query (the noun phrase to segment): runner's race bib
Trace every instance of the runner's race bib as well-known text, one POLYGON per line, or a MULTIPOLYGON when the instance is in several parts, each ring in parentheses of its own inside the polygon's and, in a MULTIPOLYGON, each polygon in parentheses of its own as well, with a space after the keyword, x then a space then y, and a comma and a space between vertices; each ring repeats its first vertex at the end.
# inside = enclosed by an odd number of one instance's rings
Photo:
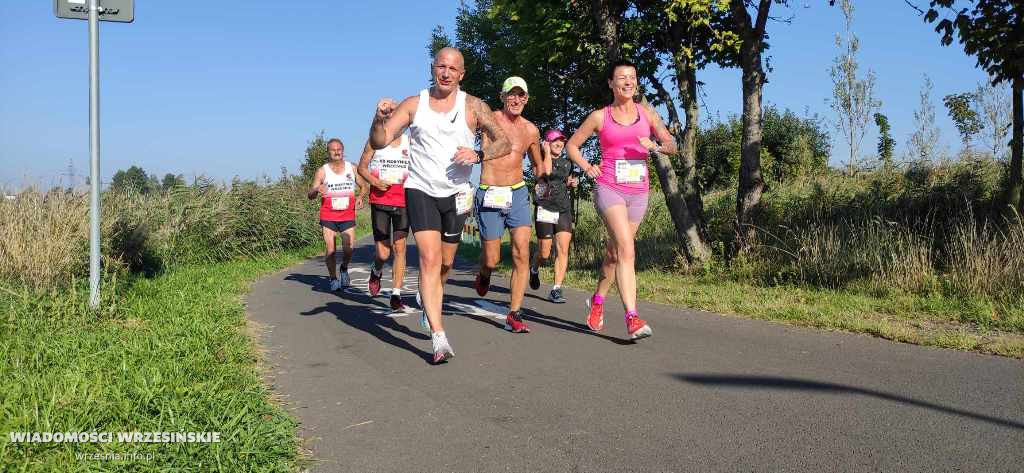
POLYGON ((498 187, 492 186, 487 188, 484 195, 483 206, 486 208, 503 209, 507 209, 511 208, 513 190, 509 187, 498 187))
POLYGON ((379 170, 379 178, 386 183, 391 184, 399 184, 403 182, 406 176, 406 171, 405 169, 389 167, 384 167, 379 170))
POLYGON ((556 224, 559 219, 559 212, 550 211, 541 206, 537 206, 537 221, 543 223, 556 224))
POLYGON ((349 199, 348 195, 343 197, 331 197, 330 200, 331 210, 347 210, 349 207, 349 199))
POLYGON ((456 213, 460 215, 464 214, 470 211, 472 207, 472 194, 469 189, 458 192, 455 197, 455 201, 456 213))
POLYGON ((647 173, 647 164, 645 160, 617 160, 615 164, 615 173, 616 183, 620 184, 631 183, 639 183, 645 181, 647 173))

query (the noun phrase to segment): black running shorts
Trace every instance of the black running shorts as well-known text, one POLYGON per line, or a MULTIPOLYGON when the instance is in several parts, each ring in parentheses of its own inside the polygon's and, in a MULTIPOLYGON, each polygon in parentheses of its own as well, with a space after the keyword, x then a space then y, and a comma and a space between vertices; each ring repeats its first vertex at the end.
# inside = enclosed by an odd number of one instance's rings
POLYGON ((392 231, 396 233, 408 233, 409 227, 409 220, 407 216, 406 208, 386 205, 371 204, 371 222, 374 240, 377 241, 385 241, 391 239, 392 231))
POLYGON ((459 215, 456 211, 455 195, 439 198, 435 198, 417 189, 405 188, 406 210, 410 225, 413 232, 432 230, 441 232, 442 241, 448 243, 459 243, 462 231, 469 212, 459 215))
POLYGON ((335 231, 333 232, 341 233, 349 229, 354 227, 356 222, 354 220, 344 221, 334 221, 320 220, 321 226, 329 229, 335 231))
POLYGON ((535 206, 534 216, 536 237, 539 239, 548 239, 552 238, 554 234, 561 232, 568 232, 572 233, 573 229, 572 211, 560 212, 557 223, 536 222, 537 211, 535 206))

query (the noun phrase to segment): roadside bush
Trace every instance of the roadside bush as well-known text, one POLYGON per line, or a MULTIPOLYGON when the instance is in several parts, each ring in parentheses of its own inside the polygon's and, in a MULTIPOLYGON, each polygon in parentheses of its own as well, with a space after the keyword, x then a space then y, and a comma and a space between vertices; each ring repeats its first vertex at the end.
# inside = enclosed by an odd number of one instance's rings
MULTIPOLYGON (((194 263, 222 261, 238 257, 306 246, 320 241, 316 217, 316 203, 305 199, 303 183, 290 178, 283 178, 277 182, 260 185, 253 182, 241 182, 226 188, 200 180, 196 185, 174 187, 165 192, 141 193, 133 189, 109 190, 102 194, 102 251, 104 272, 132 272, 151 276, 170 266, 194 263)), ((89 196, 75 193, 26 190, 13 199, 0 202, 0 281, 37 288, 62 287, 75 278, 86 278, 88 274, 89 196)))

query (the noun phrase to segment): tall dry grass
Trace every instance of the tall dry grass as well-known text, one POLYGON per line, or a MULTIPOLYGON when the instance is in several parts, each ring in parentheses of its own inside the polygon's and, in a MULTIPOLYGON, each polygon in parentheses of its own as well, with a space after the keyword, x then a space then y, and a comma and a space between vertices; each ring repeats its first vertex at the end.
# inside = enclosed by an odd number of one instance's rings
MULTIPOLYGON (((315 204, 306 200, 301 185, 288 178, 275 183, 238 182, 226 187, 206 183, 149 194, 105 191, 101 200, 101 251, 105 273, 124 271, 152 274, 174 265, 227 260, 236 257, 305 246, 319 241, 315 204)), ((89 206, 88 194, 26 190, 13 199, 0 202, 0 280, 36 288, 60 287, 73 279, 86 277, 88 265, 89 206)))

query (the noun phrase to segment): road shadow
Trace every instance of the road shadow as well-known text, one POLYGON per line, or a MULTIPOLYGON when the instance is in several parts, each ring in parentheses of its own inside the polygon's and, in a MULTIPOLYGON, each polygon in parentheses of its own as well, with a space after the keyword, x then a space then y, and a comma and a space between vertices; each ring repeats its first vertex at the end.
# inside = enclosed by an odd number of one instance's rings
POLYGON ((551 327, 584 334, 604 339, 619 345, 635 345, 634 341, 627 339, 619 338, 592 331, 587 325, 576 322, 570 321, 554 316, 541 314, 531 309, 525 309, 522 311, 525 319, 551 327))
POLYGON ((298 273, 291 273, 284 278, 285 281, 295 281, 310 286, 310 290, 313 292, 330 293, 341 294, 341 291, 330 291, 330 281, 328 275, 324 274, 322 275, 302 274, 298 273))
MULTIPOLYGON (((442 308, 442 312, 446 315, 467 317, 467 318, 494 326, 498 328, 504 329, 504 323, 500 322, 492 317, 484 315, 471 313, 458 309, 456 305, 455 310, 451 310, 453 307, 442 308)), ((452 303, 462 304, 467 306, 480 307, 477 303, 478 298, 456 296, 451 294, 444 294, 444 305, 446 306, 452 303)), ((496 305, 503 305, 506 307, 508 306, 494 301, 489 301, 496 305)))
POLYGON ((416 355, 428 363, 432 363, 432 353, 419 349, 408 341, 397 336, 391 332, 396 332, 408 337, 420 340, 430 340, 430 336, 410 329, 399 323, 393 318, 382 314, 380 310, 391 310, 386 305, 374 303, 370 305, 352 305, 339 302, 329 302, 324 305, 298 314, 305 316, 312 316, 324 313, 331 313, 340 321, 356 329, 366 332, 383 342, 408 351, 416 355))
POLYGON ((1024 430, 1024 423, 973 412, 876 390, 840 384, 801 379, 764 376, 697 374, 678 373, 670 375, 679 381, 712 387, 755 388, 817 392, 850 395, 860 395, 928 409, 947 414, 955 415, 1013 429, 1024 430))

